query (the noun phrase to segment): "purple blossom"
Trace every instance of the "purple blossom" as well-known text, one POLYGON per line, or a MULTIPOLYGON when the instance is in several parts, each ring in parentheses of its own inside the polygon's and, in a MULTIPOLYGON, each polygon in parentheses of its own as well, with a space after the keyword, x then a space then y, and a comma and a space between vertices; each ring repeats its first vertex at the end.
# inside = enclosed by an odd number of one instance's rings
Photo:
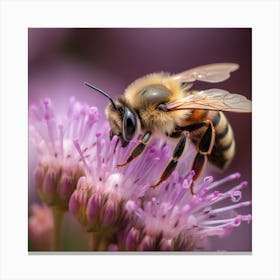
POLYGON ((56 205, 65 211, 68 207, 68 202, 71 195, 76 187, 77 181, 84 173, 84 167, 80 159, 79 155, 76 151, 73 144, 73 139, 79 137, 81 142, 89 143, 91 137, 90 133, 91 129, 99 119, 98 111, 95 107, 89 108, 86 104, 83 105, 71 98, 67 115, 62 117, 55 114, 53 105, 49 99, 45 99, 42 106, 31 106, 30 110, 29 127, 30 133, 29 135, 36 148, 38 156, 38 163, 34 171, 34 183, 39 195, 43 201, 50 205, 56 205))
POLYGON ((225 236, 244 221, 251 222, 251 215, 241 215, 235 212, 235 209, 251 205, 251 201, 239 202, 242 194, 241 190, 248 184, 244 181, 230 188, 224 192, 218 191, 224 184, 240 178, 240 173, 233 174, 219 181, 213 182, 213 177, 206 177, 203 182, 197 186, 197 192, 194 196, 190 194, 190 187, 194 173, 191 172, 188 178, 179 180, 175 173, 169 181, 164 183, 156 194, 152 195, 147 193, 147 198, 141 202, 130 200, 126 203, 126 208, 129 213, 133 214, 129 228, 119 236, 119 242, 124 250, 196 250, 201 249, 207 238, 211 236, 225 236), (219 206, 223 200, 228 200, 226 206, 219 206))
POLYGON ((101 129, 97 130, 90 146, 81 146, 77 138, 74 141, 75 146, 84 164, 86 176, 80 178, 78 182, 77 187, 70 200, 69 209, 87 229, 89 231, 96 231, 101 229, 104 231, 120 230, 127 221, 127 212, 124 206, 125 202, 132 199, 136 200, 141 199, 150 188, 151 184, 151 180, 157 179, 169 158, 170 150, 163 142, 155 142, 147 148, 143 155, 125 167, 117 168, 116 165, 125 161, 127 155, 137 142, 136 140, 132 141, 125 150, 117 145, 118 141, 116 135, 110 142, 109 133, 109 127, 107 122, 101 129))

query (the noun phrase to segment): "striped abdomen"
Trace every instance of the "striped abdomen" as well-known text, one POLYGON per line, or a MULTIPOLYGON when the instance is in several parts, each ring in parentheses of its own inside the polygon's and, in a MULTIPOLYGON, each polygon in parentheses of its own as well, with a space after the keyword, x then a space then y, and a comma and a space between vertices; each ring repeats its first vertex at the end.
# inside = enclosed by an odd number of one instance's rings
POLYGON ((201 120, 208 120, 212 121, 215 131, 215 143, 211 153, 208 157, 209 161, 213 164, 221 169, 226 168, 231 161, 234 156, 235 152, 235 142, 234 138, 233 131, 226 117, 223 112, 218 111, 202 110, 196 110, 192 114, 201 120))

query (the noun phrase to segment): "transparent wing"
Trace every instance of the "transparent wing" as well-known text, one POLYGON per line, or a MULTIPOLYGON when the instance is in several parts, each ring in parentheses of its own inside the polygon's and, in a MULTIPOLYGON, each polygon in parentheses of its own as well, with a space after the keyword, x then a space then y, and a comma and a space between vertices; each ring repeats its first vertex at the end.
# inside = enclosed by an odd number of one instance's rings
POLYGON ((195 81, 202 81, 212 83, 222 82, 230 77, 230 73, 238 69, 240 65, 233 63, 218 63, 216 64, 212 64, 196 67, 186 71, 174 75, 171 77, 175 80, 177 80, 182 83, 191 83, 195 81))
POLYGON ((252 102, 242 95, 238 94, 234 94, 224 90, 218 89, 210 89, 208 90, 200 91, 197 93, 189 95, 181 99, 174 102, 168 103, 166 104, 166 108, 168 111, 179 110, 197 109, 225 111, 238 112, 242 113, 251 112, 252 102))

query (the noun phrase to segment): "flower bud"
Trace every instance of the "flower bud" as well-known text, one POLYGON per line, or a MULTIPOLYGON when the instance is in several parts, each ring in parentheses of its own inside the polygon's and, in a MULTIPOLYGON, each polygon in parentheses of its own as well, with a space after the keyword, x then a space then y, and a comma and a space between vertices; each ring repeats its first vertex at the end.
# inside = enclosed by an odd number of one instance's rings
POLYGON ((173 249, 173 240, 171 239, 162 239, 160 243, 160 251, 172 251, 173 249))
POLYGON ((99 221, 100 212, 104 203, 104 199, 100 194, 96 193, 94 193, 90 198, 87 205, 86 209, 87 223, 87 229, 88 231, 93 230, 98 227, 99 221))
POLYGON ((56 190, 57 184, 58 174, 54 169, 50 168, 49 168, 46 173, 43 184, 43 191, 45 199, 44 202, 45 202, 50 205, 52 205, 55 203, 56 199, 56 190))
POLYGON ((132 227, 128 233, 126 238, 124 238, 125 242, 125 247, 127 251, 135 251, 137 248, 140 238, 140 231, 134 227, 132 227))
POLYGON ((139 246, 140 251, 154 251, 156 250, 155 245, 155 238, 148 235, 145 235, 145 236, 139 246))
POLYGON ((43 191, 43 186, 45 174, 45 170, 42 165, 39 164, 35 169, 33 173, 34 184, 37 191, 38 190, 40 197, 43 191))
POLYGON ((63 174, 60 179, 58 186, 58 195, 61 207, 65 209, 66 211, 68 208, 68 206, 69 200, 72 194, 76 187, 76 180, 72 179, 74 178, 70 176, 69 175, 63 174))
POLYGON ((73 193, 70 198, 69 205, 69 210, 77 219, 81 224, 87 227, 87 215, 86 213, 89 199, 92 193, 92 187, 88 182, 87 178, 85 177, 81 177, 78 182, 76 190, 73 193))
POLYGON ((108 200, 107 201, 103 208, 103 212, 101 218, 102 216, 102 226, 106 228, 114 224, 118 218, 118 207, 116 203, 112 201, 108 200))

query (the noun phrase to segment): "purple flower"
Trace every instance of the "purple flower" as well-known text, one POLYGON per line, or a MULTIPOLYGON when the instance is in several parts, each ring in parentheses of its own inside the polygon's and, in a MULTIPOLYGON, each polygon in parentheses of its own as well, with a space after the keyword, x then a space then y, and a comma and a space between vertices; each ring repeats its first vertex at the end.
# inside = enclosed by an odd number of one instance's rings
POLYGON ((80 178, 77 185, 77 188, 71 197, 69 204, 69 209, 86 228, 88 231, 117 232, 127 224, 127 212, 124 206, 126 202, 132 199, 136 200, 141 199, 150 188, 152 181, 157 179, 169 158, 169 148, 162 142, 155 142, 147 147, 146 151, 138 158, 125 167, 117 168, 116 164, 124 162, 129 152, 135 145, 137 141, 133 141, 124 149, 118 146, 118 140, 116 136, 110 141, 108 124, 106 123, 100 130, 96 129, 91 145, 81 145, 78 139, 73 140, 76 148, 84 164, 86 176, 80 178))
POLYGON ((58 206, 64 210, 68 210, 68 203, 71 195, 75 189, 78 180, 84 173, 84 167, 80 159, 79 155, 76 151, 73 144, 73 139, 79 137, 80 141, 84 143, 89 143, 91 139, 90 130, 96 123, 99 118, 99 116, 96 108, 81 104, 72 98, 69 106, 67 115, 62 117, 54 113, 54 107, 49 99, 45 99, 41 107, 34 105, 30 107, 30 117, 29 122, 30 136, 37 150, 39 157, 38 163, 34 173, 34 183, 41 199, 48 204, 58 206))
POLYGON ((188 178, 184 179, 178 177, 176 173, 172 175, 169 181, 163 184, 156 194, 147 193, 142 201, 138 201, 130 200, 126 202, 126 208, 128 212, 132 214, 129 227, 119 235, 120 248, 124 250, 161 250, 165 251, 174 250, 201 250, 209 236, 224 236, 228 234, 237 227, 244 221, 250 222, 252 215, 239 215, 235 210, 242 207, 251 205, 251 201, 239 202, 241 198, 242 194, 241 190, 248 184, 244 181, 234 186, 223 192, 219 190, 224 184, 241 177, 239 173, 233 174, 219 181, 213 182, 213 177, 206 177, 203 182, 196 186, 198 192, 191 196, 190 189, 193 174, 192 171, 188 178), (221 206, 222 201, 227 201, 227 205, 221 206))

